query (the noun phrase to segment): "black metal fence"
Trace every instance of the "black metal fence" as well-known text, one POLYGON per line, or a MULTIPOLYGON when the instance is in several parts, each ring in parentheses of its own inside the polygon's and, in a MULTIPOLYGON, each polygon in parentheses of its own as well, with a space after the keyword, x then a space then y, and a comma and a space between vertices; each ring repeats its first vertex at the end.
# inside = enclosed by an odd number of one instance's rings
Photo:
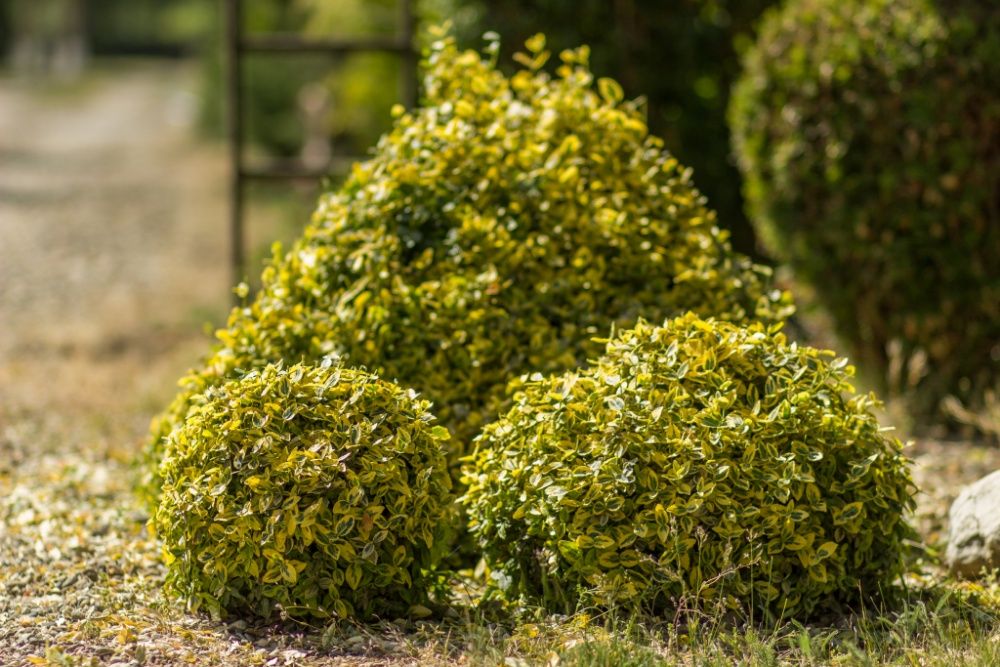
POLYGON ((296 161, 278 160, 256 165, 247 164, 244 159, 244 58, 250 54, 268 54, 276 58, 286 54, 318 54, 336 57, 365 52, 395 53, 401 60, 400 98, 410 108, 417 102, 418 54, 414 39, 415 19, 413 0, 399 0, 401 29, 395 37, 370 37, 335 39, 306 38, 295 34, 276 33, 266 34, 245 34, 241 6, 243 0, 225 0, 225 29, 227 121, 230 144, 230 260, 234 285, 246 277, 244 223, 246 184, 254 180, 316 180, 358 159, 353 156, 332 156, 328 165, 317 168, 296 161))

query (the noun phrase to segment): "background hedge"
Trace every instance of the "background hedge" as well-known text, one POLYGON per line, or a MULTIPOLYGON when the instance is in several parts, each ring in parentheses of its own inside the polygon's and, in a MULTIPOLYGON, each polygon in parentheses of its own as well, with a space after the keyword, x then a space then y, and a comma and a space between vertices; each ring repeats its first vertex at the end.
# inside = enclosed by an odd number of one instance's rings
POLYGON ((975 402, 982 389, 1000 377, 1000 38, 1000 4, 982 0, 795 0, 766 16, 756 46, 746 55, 746 71, 735 89, 731 111, 735 145, 746 180, 747 201, 761 237, 772 251, 789 262, 800 279, 813 284, 864 371, 889 389, 909 395, 911 412, 918 421, 933 421, 940 400, 949 393, 975 402))

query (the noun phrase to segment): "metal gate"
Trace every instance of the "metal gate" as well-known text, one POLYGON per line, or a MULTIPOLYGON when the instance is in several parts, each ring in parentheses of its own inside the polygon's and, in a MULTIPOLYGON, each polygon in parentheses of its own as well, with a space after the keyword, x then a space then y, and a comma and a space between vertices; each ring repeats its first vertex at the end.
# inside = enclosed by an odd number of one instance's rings
MULTIPOLYGON (((396 53, 401 59, 401 87, 403 103, 412 108, 417 102, 417 75, 418 55, 414 42, 415 20, 413 0, 399 0, 401 29, 396 36, 347 39, 317 39, 282 33, 244 34, 241 6, 243 0, 225 0, 225 27, 227 120, 230 148, 230 263, 234 285, 245 278, 245 250, 244 219, 245 185, 251 180, 315 180, 329 173, 331 164, 319 169, 286 162, 275 162, 258 166, 249 166, 244 162, 243 97, 243 60, 249 54, 269 54, 273 55, 310 53, 337 56, 366 52, 396 53)), ((349 160, 348 156, 338 156, 331 161, 349 160)))

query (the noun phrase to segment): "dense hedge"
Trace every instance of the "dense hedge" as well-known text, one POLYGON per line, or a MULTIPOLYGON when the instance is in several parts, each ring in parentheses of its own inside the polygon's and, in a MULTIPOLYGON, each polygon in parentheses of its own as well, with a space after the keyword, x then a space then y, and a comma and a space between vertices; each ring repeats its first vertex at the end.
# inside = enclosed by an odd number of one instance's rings
POLYGON ((169 435, 160 469, 163 480, 162 496, 152 521, 164 545, 168 587, 187 600, 190 608, 271 618, 280 611, 291 617, 401 615, 428 600, 428 569, 434 565, 452 513, 450 476, 445 455, 446 428, 434 425, 426 403, 411 392, 365 373, 326 364, 319 366, 266 366, 193 397, 187 420, 169 435))
POLYGON ((889 389, 909 392, 913 414, 919 421, 933 416, 940 399, 949 394, 972 399, 1000 373, 1000 139, 1000 4, 984 0, 795 0, 765 17, 756 46, 746 55, 746 71, 735 90, 731 110, 735 147, 746 178, 746 195, 760 235, 770 249, 788 261, 801 279, 814 284, 863 368, 882 375, 889 389))
POLYGON ((674 608, 685 595, 690 606, 713 600, 744 611, 754 606, 773 614, 797 617, 881 593, 902 571, 902 543, 911 533, 902 513, 913 506, 914 489, 899 441, 886 437, 868 409, 877 403, 872 396, 855 394, 848 380, 853 369, 830 353, 799 346, 757 323, 746 328, 687 315, 658 327, 643 323, 610 339, 604 356, 588 369, 554 376, 522 378, 510 412, 485 428, 464 477, 470 529, 483 550, 497 586, 509 598, 527 597, 559 610, 573 610, 578 602, 674 608))
POLYGON ((154 427, 150 456, 155 463, 164 437, 184 418, 192 395, 236 373, 282 359, 290 363, 336 353, 344 364, 366 367, 416 390, 433 402, 435 413, 453 434, 455 456, 503 408, 507 381, 526 370, 559 371, 582 364, 601 349, 591 339, 643 316, 660 319, 689 310, 727 320, 781 320, 790 310, 788 296, 770 287, 770 271, 733 252, 686 170, 649 134, 636 105, 623 101, 620 86, 606 78, 594 84, 583 49, 564 53, 555 78, 539 69, 549 56, 539 35, 520 58, 527 66, 509 79, 496 69, 493 56, 458 50, 451 38, 441 38, 430 51, 423 108, 401 115, 368 162, 357 165, 343 189, 322 198, 311 225, 286 255, 279 252, 264 273, 262 290, 252 302, 233 311, 207 364, 184 379, 182 393, 154 427))

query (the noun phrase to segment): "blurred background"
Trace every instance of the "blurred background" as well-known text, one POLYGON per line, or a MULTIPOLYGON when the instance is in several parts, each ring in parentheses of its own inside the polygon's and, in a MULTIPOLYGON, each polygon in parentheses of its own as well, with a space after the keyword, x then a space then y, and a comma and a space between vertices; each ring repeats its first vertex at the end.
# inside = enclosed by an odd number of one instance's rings
MULTIPOLYGON (((0 296, 0 351, 6 355, 8 377, 27 359, 35 358, 65 371, 67 355, 132 356, 148 365, 166 364, 165 376, 174 374, 200 354, 202 324, 221 325, 230 299, 228 216, 230 210, 226 120, 225 3, 218 0, 2 0, 0 15, 0 296)), ((618 77, 629 96, 645 95, 652 130, 688 165, 743 252, 759 253, 742 209, 739 178, 730 155, 725 115, 729 86, 739 70, 737 51, 751 40, 754 21, 770 2, 760 0, 596 1, 411 0, 416 45, 428 25, 448 20, 463 44, 478 48, 487 29, 502 34, 505 61, 534 32, 547 31, 552 50, 589 43, 596 74, 618 77)), ((249 167, 283 164, 330 174, 321 180, 252 179, 244 185, 246 274, 252 282, 273 241, 290 241, 308 221, 319 188, 335 186, 348 160, 364 156, 390 124, 389 108, 402 99, 411 70, 397 53, 246 53, 241 60, 244 161, 249 167)), ((407 11, 402 0, 241 0, 241 29, 245 35, 281 33, 308 39, 362 39, 403 35, 407 11)), ((129 391, 154 405, 163 399, 162 377, 146 371, 135 378, 150 386, 129 391)), ((92 391, 93 401, 117 392, 92 391)), ((23 374, 41 375, 31 364, 23 374)))
MULTIPOLYGON (((0 15, 0 346, 0 400, 12 405, 55 400, 64 387, 67 410, 89 401, 101 404, 98 415, 119 408, 123 393, 141 404, 128 410, 131 432, 142 434, 148 414, 169 397, 173 378, 205 351, 203 331, 223 324, 231 297, 231 214, 226 7, 224 0, 2 0, 0 15), (50 377, 68 373, 67 358, 90 359, 78 376, 53 386, 50 377), (40 386, 44 398, 26 399, 28 386, 40 386), (80 393, 91 382, 101 387, 80 393)), ((427 26, 448 21, 463 45, 480 48, 485 30, 501 35, 503 67, 514 68, 510 57, 532 33, 545 32, 552 52, 587 43, 595 75, 619 79, 628 97, 642 97, 651 129, 693 174, 738 250, 773 264, 748 221, 727 116, 732 87, 742 73, 741 55, 752 49, 763 14, 780 3, 765 0, 241 0, 239 24, 243 36, 283 35, 305 40, 363 42, 407 39, 418 52, 427 26)), ((252 284, 274 241, 290 242, 308 221, 318 191, 338 184, 351 160, 363 158, 390 124, 390 109, 417 84, 413 61, 395 52, 245 52, 240 59, 242 162, 246 171, 280 170, 325 176, 294 179, 259 177, 242 182, 244 275, 252 284)), ((808 283, 794 284, 791 272, 781 268, 781 283, 794 287, 801 311, 791 330, 812 343, 845 350, 808 283)))
MULTIPOLYGON (((738 175, 731 159, 725 115, 729 87, 740 69, 736 51, 751 41, 753 24, 771 1, 685 0, 667 3, 638 0, 601 1, 545 0, 539 2, 472 0, 411 0, 418 36, 428 24, 451 21, 461 42, 476 47, 485 29, 500 33, 508 58, 533 33, 544 30, 554 51, 584 43, 590 45, 595 73, 619 78, 629 95, 646 97, 650 124, 682 162, 693 167, 699 182, 742 252, 759 252, 743 212, 738 175)), ((166 71, 178 73, 184 93, 173 100, 176 123, 182 114, 202 139, 225 138, 224 3, 211 0, 6 0, 0 19, 0 48, 6 55, 6 74, 15 82, 52 90, 84 87, 103 73, 145 70, 168 90, 166 71)), ((332 57, 321 54, 248 54, 243 58, 244 131, 251 160, 299 158, 314 166, 333 156, 362 157, 387 127, 391 105, 400 100, 399 77, 409 75, 396 54, 361 52, 332 57)), ((242 0, 242 26, 245 33, 294 33, 305 37, 352 38, 400 35, 402 0, 242 0)), ((249 191, 251 215, 266 210, 290 221, 291 230, 251 227, 251 247, 266 245, 260 239, 287 238, 308 214, 316 185, 288 189, 287 184, 257 183, 249 191)))

